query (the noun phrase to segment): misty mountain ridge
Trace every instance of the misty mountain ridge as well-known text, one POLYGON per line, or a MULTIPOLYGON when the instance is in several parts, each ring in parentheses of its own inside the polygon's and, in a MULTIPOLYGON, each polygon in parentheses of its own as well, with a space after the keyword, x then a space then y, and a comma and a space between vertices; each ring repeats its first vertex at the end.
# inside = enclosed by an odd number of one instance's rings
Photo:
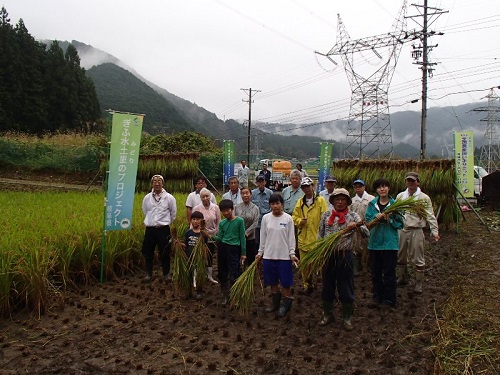
MULTIPOLYGON (((189 125, 185 130, 195 130, 214 138, 225 139, 234 139, 242 148, 246 149, 246 129, 241 122, 233 120, 222 121, 216 115, 188 100, 179 97, 145 79, 133 69, 112 55, 86 44, 76 41, 70 42, 77 48, 81 61, 81 66, 90 71, 93 67, 106 63, 114 64, 125 70, 147 85, 173 105, 179 114, 184 117, 189 125)), ((471 110, 478 107, 484 107, 488 103, 472 103, 453 107, 428 107, 426 127, 426 147, 428 156, 453 157, 453 131, 470 130, 474 131, 474 143, 477 148, 483 144, 486 125, 480 119, 486 117, 486 113, 472 112, 471 110)), ((314 141, 323 141, 346 142, 347 121, 343 120, 318 125, 310 124, 282 124, 251 122, 255 132, 262 131, 261 145, 260 149, 265 151, 278 145, 275 141, 283 136, 296 136, 318 138, 314 141)), ((402 111, 392 113, 390 117, 394 154, 402 157, 411 158, 418 157, 420 146, 420 111, 402 111)), ((98 93, 100 101, 102 93, 98 93)))

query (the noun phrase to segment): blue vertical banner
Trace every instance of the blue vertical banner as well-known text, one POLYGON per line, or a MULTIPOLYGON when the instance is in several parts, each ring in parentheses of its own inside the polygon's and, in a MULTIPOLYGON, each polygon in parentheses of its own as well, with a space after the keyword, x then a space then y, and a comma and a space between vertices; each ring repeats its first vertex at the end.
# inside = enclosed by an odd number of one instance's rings
POLYGON ((110 152, 107 196, 105 214, 105 230, 109 231, 127 229, 131 229, 139 153, 143 120, 144 115, 126 113, 112 112, 110 152))
POLYGON ((223 159, 223 184, 224 186, 228 185, 228 181, 229 177, 234 176, 234 165, 235 161, 234 144, 234 140, 224 140, 223 143, 224 148, 223 159))
POLYGON ((455 162, 455 178, 457 187, 466 198, 470 198, 474 197, 474 153, 473 138, 474 136, 473 131, 455 131, 454 136, 455 162))
POLYGON ((325 186, 324 182, 325 182, 326 177, 330 174, 330 170, 332 162, 332 156, 333 146, 331 143, 322 142, 320 145, 319 171, 318 181, 317 192, 324 190, 325 186))

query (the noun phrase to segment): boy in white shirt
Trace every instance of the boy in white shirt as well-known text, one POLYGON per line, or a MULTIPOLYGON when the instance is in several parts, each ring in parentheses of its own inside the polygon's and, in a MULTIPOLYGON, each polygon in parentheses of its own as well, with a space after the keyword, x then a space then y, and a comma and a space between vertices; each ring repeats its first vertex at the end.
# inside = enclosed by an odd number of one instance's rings
POLYGON ((293 284, 293 263, 298 264, 298 259, 295 255, 295 244, 294 225, 292 217, 283 211, 283 205, 284 201, 281 195, 277 194, 273 194, 270 198, 269 203, 271 207, 271 212, 263 216, 261 227, 261 237, 259 250, 255 260, 263 259, 264 273, 264 285, 270 285, 272 294, 272 303, 270 307, 266 309, 266 312, 271 312, 279 310, 278 317, 284 317, 290 309, 293 301, 291 294, 291 287, 293 284), (283 305, 280 307, 282 293, 284 297, 283 305), (279 283, 281 284, 282 292, 280 292, 279 283))

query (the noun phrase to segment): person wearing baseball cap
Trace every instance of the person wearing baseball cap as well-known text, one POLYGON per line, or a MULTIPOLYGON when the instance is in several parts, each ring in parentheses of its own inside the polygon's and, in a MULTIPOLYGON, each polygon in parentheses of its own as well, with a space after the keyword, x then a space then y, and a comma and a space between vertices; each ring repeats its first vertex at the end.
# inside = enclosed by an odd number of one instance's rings
POLYGON ((333 208, 322 214, 319 227, 318 238, 323 238, 343 230, 347 230, 338 248, 332 254, 325 264, 322 274, 323 280, 322 300, 323 306, 323 317, 319 324, 322 326, 329 324, 333 319, 333 307, 336 300, 336 292, 338 292, 338 298, 342 305, 343 327, 349 331, 353 329, 351 318, 353 314, 353 304, 355 297, 354 291, 353 250, 354 244, 353 237, 354 231, 358 226, 365 237, 369 237, 369 231, 365 225, 361 225, 362 221, 360 216, 348 208, 352 201, 348 191, 343 188, 338 188, 333 190, 329 198, 333 208))
POLYGON ((423 232, 423 228, 429 226, 431 231, 431 235, 436 242, 440 239, 437 219, 434 214, 431 200, 429 196, 421 191, 419 186, 420 180, 419 176, 417 172, 408 172, 405 176, 405 181, 407 189, 397 195, 396 199, 406 199, 412 196, 416 199, 423 200, 426 206, 427 218, 425 219, 413 213, 407 212, 404 213, 405 222, 403 230, 400 231, 400 246, 398 256, 398 285, 406 285, 408 282, 408 277, 407 264, 409 260, 414 262, 416 270, 415 275, 415 279, 414 292, 420 294, 423 290, 423 284, 425 264, 424 251, 425 237, 423 232))
MULTIPOLYGON (((364 181, 358 178, 353 181, 353 188, 355 192, 354 196, 352 198, 352 205, 350 206, 350 210, 354 211, 360 216, 363 221, 365 220, 365 213, 369 202, 376 198, 374 196, 366 192, 366 185, 364 181)), ((367 246, 368 240, 365 238, 359 238, 359 235, 355 234, 357 240, 354 252, 354 272, 356 277, 363 268, 368 267, 368 257, 367 246)))
POLYGON ((333 205, 331 204, 329 199, 336 186, 337 181, 334 175, 328 175, 325 179, 324 183, 325 185, 325 189, 320 192, 319 195, 323 197, 328 204, 328 207, 330 210, 333 209, 333 205))
MULTIPOLYGON (((322 214, 328 210, 327 202, 320 196, 315 193, 313 180, 309 177, 304 177, 301 181, 301 188, 304 194, 302 198, 298 200, 292 214, 294 224, 298 229, 297 239, 300 258, 303 258, 308 250, 307 245, 313 242, 317 239, 320 219, 322 214)), ((307 275, 303 270, 302 275, 303 289, 302 293, 310 295, 315 287, 311 276, 307 275)))

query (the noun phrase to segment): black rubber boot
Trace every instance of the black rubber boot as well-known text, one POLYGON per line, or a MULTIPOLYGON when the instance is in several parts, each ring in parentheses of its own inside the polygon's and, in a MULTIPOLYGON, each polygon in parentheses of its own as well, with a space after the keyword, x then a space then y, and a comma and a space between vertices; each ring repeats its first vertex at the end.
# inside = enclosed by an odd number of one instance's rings
POLYGON ((229 283, 227 282, 223 284, 221 282, 221 289, 223 297, 222 301, 222 305, 225 306, 229 304, 229 283))
POLYGON ((319 324, 321 326, 325 326, 329 324, 334 320, 333 315, 333 309, 334 303, 332 302, 323 301, 323 317, 319 324))
POLYGON ((280 301, 281 303, 282 294, 279 292, 275 293, 272 293, 271 301, 271 305, 267 308, 266 307, 265 312, 272 312, 276 311, 280 309, 280 301))
POLYGON ((353 326, 351 320, 353 313, 354 309, 352 303, 342 303, 342 304, 343 326, 345 330, 349 331, 353 330, 353 326))
POLYGON ((278 317, 284 317, 288 312, 291 308, 294 299, 292 298, 294 297, 284 297, 282 306, 279 308, 278 317))

